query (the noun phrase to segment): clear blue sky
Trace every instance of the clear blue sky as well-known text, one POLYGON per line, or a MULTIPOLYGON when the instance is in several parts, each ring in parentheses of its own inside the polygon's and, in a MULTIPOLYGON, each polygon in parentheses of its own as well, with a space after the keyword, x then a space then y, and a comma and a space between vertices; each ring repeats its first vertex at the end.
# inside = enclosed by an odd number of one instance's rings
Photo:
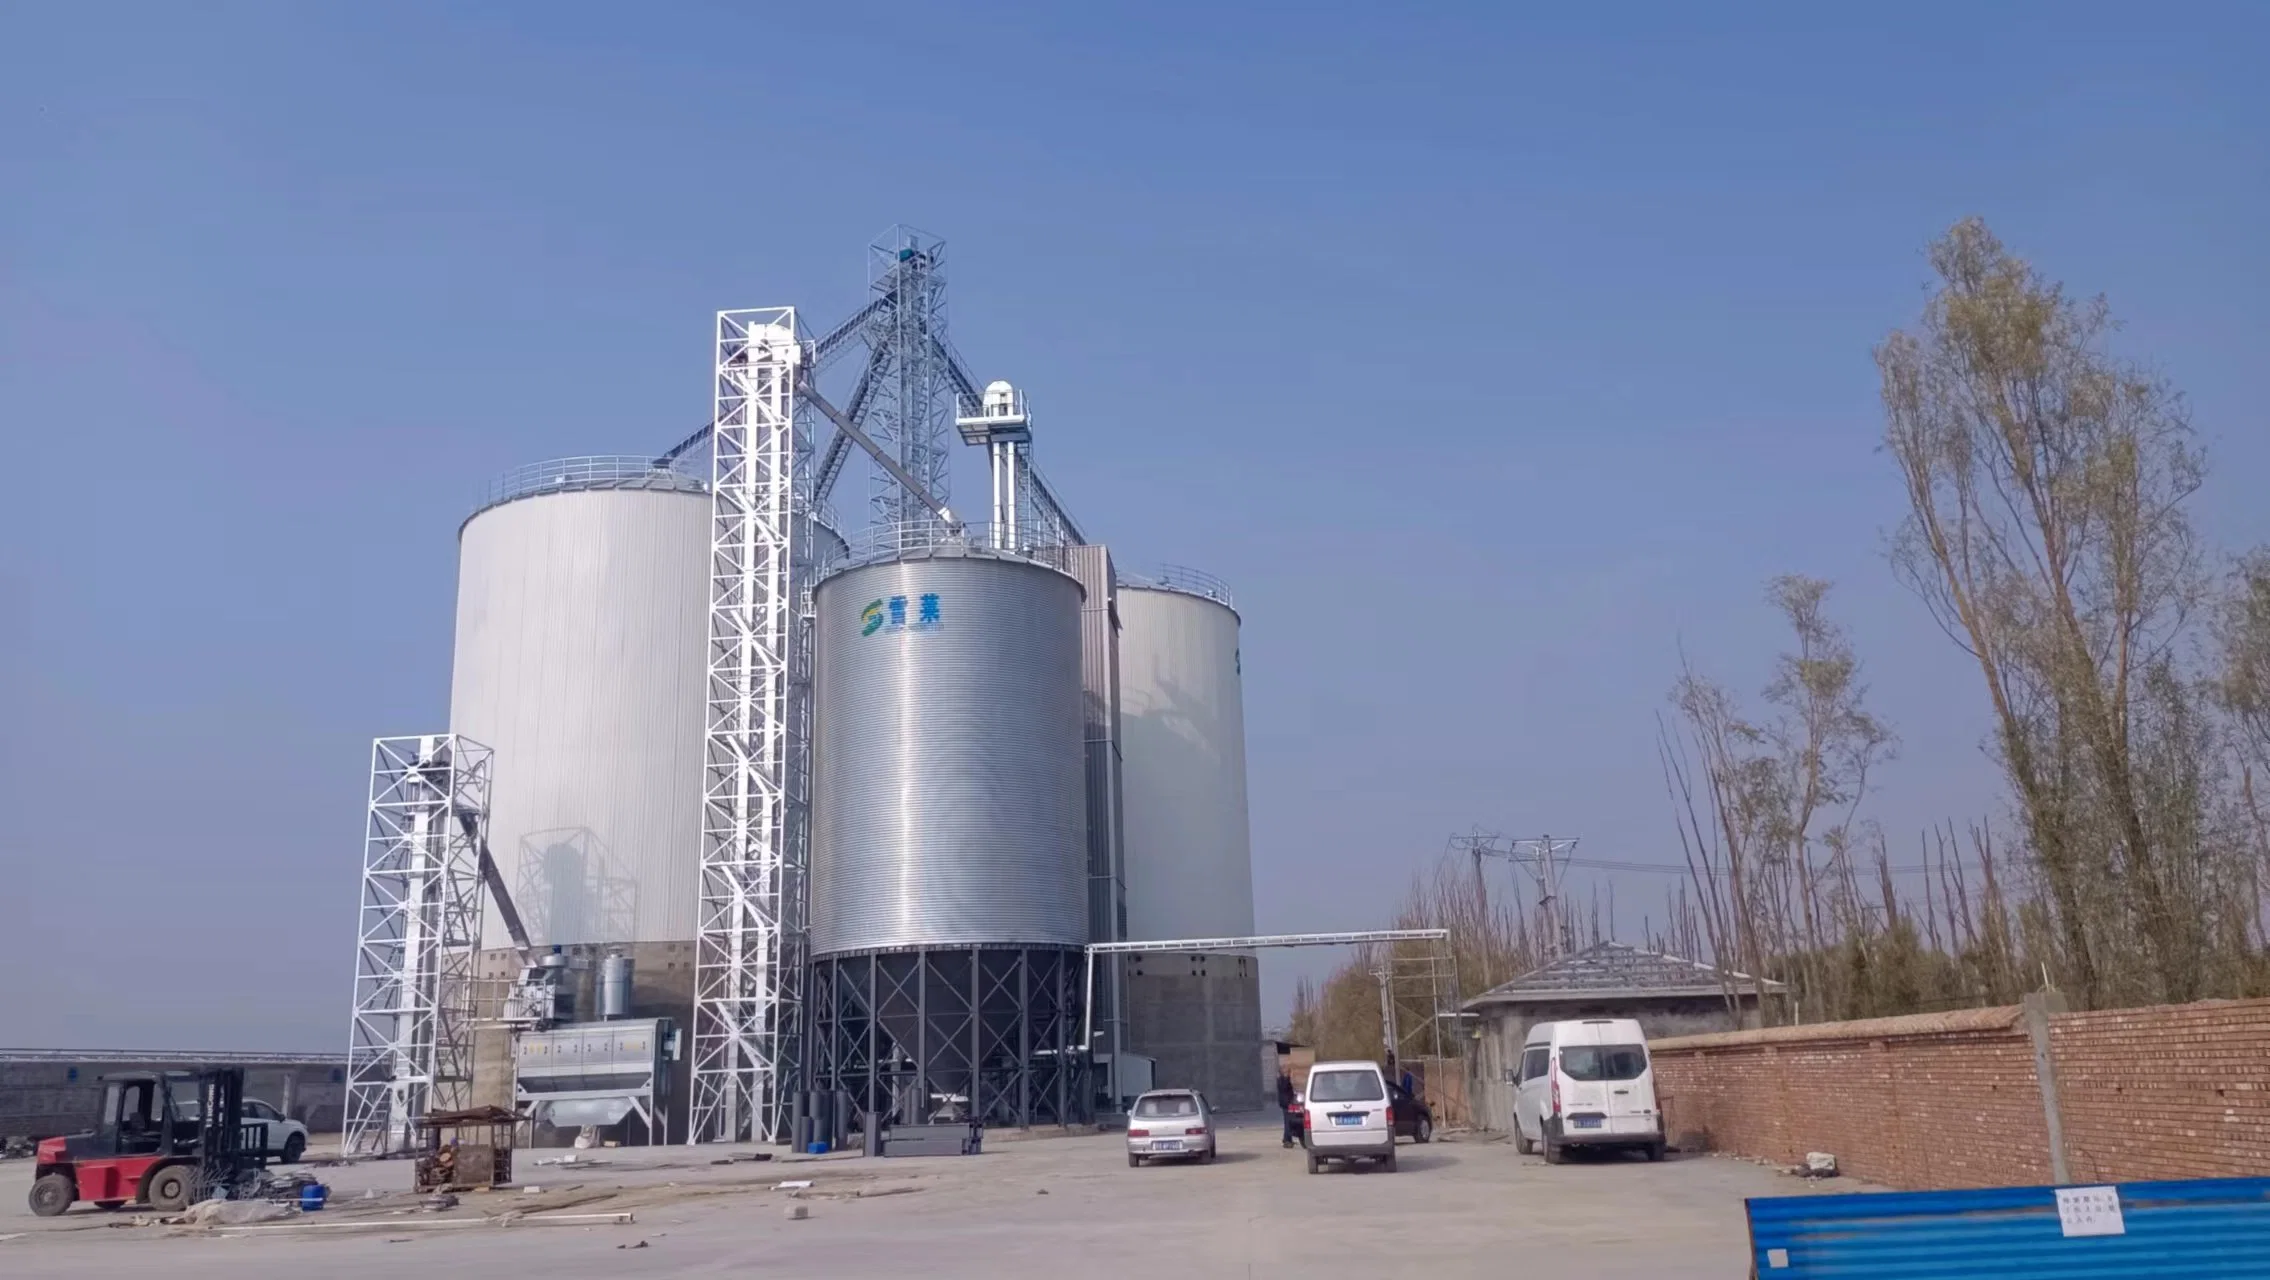
MULTIPOLYGON (((1652 734, 1681 650, 1743 688, 1759 685, 1777 639, 1760 584, 1784 570, 1830 576, 1905 749, 1871 804, 1902 842, 1931 820, 1996 812, 1975 675, 1891 579, 1880 553, 1898 498, 1879 435, 1870 345, 1920 308, 1928 238, 1971 212, 2076 290, 2110 294, 2126 347, 2186 388, 2218 467, 2199 514, 2226 545, 2267 540, 2270 126, 2261 69, 2270 31, 2259 6, 1901 6, 1856 18, 1803 5, 1697 17, 1690 6, 1101 6, 495 5, 13 4, 0 13, 0 589, 0 1044, 342 1046, 368 738, 445 723, 456 525, 496 472, 544 456, 656 449, 706 414, 709 317, 718 307, 797 304, 824 323, 858 303, 866 240, 902 220, 950 239, 954 334, 980 374, 1024 383, 1040 415, 1042 463, 1088 527, 1135 560, 1192 563, 1231 579, 1244 607, 1255 868, 1264 930, 1376 925, 1454 829, 1577 834, 1596 857, 1676 861, 1652 734)), ((1658 901, 1669 876, 1622 876, 1618 902, 1658 901)), ((1281 1011, 1295 965, 1270 964, 1269 1012, 1281 1011)), ((967 503, 983 469, 964 457, 956 481, 967 503)))

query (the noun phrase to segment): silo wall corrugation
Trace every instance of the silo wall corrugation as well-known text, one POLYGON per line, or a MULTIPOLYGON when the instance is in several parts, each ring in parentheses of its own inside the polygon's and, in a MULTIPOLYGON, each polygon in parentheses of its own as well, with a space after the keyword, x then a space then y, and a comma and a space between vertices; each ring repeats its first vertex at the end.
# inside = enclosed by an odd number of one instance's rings
MULTIPOLYGON (((683 941, 693 939, 702 808, 710 501, 699 493, 623 489, 559 492, 504 503, 474 515, 462 529, 450 727, 496 750, 490 844, 521 914, 538 944, 683 941)), ((483 929, 486 946, 509 942, 492 903, 483 929)))
POLYGON ((975 555, 942 554, 854 568, 824 580, 817 590, 810 938, 814 956, 873 950, 996 944, 1081 946, 1088 937, 1086 821, 1082 761, 1080 586, 1064 573, 1023 562, 975 555))
POLYGON ((1251 935, 1254 926, 1238 615, 1218 601, 1178 591, 1122 585, 1117 593, 1125 880, 1130 939, 1149 940, 1251 935))

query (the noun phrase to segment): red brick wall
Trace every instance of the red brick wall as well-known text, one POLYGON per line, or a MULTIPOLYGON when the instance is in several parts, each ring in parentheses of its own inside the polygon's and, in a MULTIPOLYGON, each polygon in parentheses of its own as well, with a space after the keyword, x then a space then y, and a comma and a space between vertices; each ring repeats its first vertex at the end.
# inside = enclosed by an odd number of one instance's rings
POLYGON ((1755 1045, 1688 1052, 1658 1051, 1654 1063, 1670 1131, 1676 1140, 1700 1132, 1715 1149, 1797 1164, 1811 1151, 1831 1151, 1846 1174, 1895 1187, 1970 1187, 2045 1181, 2048 1175, 2046 1125, 2035 1086, 2030 1044, 2022 1031, 1755 1045))
MULTIPOLYGON (((1698 1134, 1719 1150, 1797 1164, 1810 1151, 1833 1152, 1848 1175, 1900 1188, 2035 1184, 2051 1181, 2046 1126, 2026 1024, 2009 1009, 2005 1025, 1885 1033, 1887 1024, 1849 1024, 1851 1036, 1832 1025, 1664 1042, 1656 1046, 1655 1067, 1669 1131, 1676 1141, 1698 1134)), ((2270 1174, 2270 999, 2054 1016, 2049 1023, 2071 1174, 2084 1182, 2270 1174)), ((1931 1019, 1899 1020, 1930 1028, 1931 1019)))
POLYGON ((2120 1181, 2270 1174, 2270 999, 2060 1015, 2051 1019, 2051 1037, 2072 1175, 2079 1181, 2120 1181))

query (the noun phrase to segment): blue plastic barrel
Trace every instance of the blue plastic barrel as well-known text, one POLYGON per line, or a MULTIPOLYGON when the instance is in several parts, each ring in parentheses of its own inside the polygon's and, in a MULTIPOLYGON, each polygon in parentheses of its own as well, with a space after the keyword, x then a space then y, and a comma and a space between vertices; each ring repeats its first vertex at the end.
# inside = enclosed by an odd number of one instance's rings
POLYGON ((309 1183, 301 1185, 299 1199, 299 1206, 302 1211, 312 1212, 323 1209, 327 1203, 328 1187, 319 1183, 309 1183))

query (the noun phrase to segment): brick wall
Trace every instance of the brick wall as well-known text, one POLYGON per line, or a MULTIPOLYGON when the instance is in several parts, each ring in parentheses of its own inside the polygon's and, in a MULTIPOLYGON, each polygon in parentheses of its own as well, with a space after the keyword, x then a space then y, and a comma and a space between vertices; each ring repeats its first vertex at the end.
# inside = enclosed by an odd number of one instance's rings
MULTIPOLYGON (((1658 1087, 1673 1140, 1793 1164, 1812 1151, 1831 1151, 1852 1176, 1902 1188, 2020 1185, 2051 1181, 2047 1131, 2029 1034, 2019 1009, 2005 1008, 1693 1037, 1658 1042, 1653 1048, 1658 1087)), ((2270 1001, 2246 1001, 2053 1016, 2048 1023, 2071 1174, 2084 1182, 2270 1173, 2270 1001)))
POLYGON ((2051 1038, 2072 1176, 2083 1181, 2124 1181, 2225 1176, 2259 1176, 2270 1172, 2270 999, 2060 1015, 2051 1019, 2051 1038))

